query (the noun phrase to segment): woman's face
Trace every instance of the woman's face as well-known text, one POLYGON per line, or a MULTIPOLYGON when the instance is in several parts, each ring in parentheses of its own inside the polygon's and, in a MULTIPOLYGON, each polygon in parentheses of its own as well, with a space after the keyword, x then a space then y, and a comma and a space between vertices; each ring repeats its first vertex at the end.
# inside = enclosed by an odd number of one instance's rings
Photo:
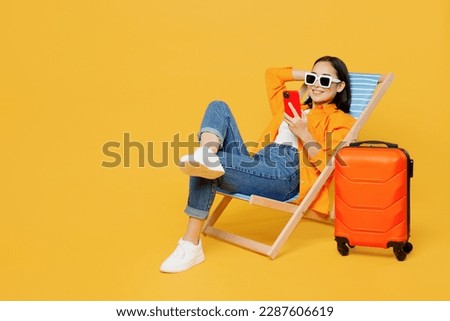
MULTIPOLYGON (((321 87, 318 80, 312 85, 308 85, 308 92, 315 106, 316 105, 321 105, 331 103, 338 92, 342 91, 345 87, 345 83, 343 82, 338 83, 332 82, 330 88, 325 88, 321 87)), ((336 71, 333 67, 330 62, 325 61, 321 61, 315 64, 311 72, 317 74, 318 78, 322 75, 328 75, 338 80, 336 71)))

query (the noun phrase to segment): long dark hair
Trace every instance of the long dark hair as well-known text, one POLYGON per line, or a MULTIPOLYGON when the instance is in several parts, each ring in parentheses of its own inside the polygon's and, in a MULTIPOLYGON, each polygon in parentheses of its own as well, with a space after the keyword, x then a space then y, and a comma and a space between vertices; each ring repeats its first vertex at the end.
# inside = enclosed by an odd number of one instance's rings
MULTIPOLYGON (((351 98, 350 79, 349 74, 347 67, 344 62, 340 59, 336 57, 330 56, 323 56, 315 61, 313 66, 320 62, 329 62, 333 67, 336 70, 338 79, 342 81, 346 84, 343 90, 337 93, 332 102, 332 103, 336 104, 337 108, 341 110, 346 113, 349 113, 350 110, 351 98)), ((305 103, 311 105, 312 103, 310 96, 305 103)))

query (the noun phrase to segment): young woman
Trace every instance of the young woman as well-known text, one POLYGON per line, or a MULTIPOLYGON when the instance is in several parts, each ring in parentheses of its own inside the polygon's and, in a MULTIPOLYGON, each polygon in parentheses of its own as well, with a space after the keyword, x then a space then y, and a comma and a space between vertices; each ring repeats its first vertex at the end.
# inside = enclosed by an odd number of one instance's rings
MULTIPOLYGON (((189 196, 185 212, 189 217, 186 231, 175 250, 160 266, 160 272, 174 273, 184 271, 205 260, 200 237, 203 222, 207 218, 217 190, 250 195, 254 194, 282 201, 289 200, 298 195, 297 204, 304 197, 330 158, 334 150, 344 138, 354 123, 354 119, 348 114, 350 105, 350 87, 347 67, 338 57, 324 56, 315 62, 310 73, 290 68, 271 68, 266 71, 266 83, 268 96, 273 117, 262 137, 261 142, 265 142, 257 153, 251 156, 244 144, 233 116, 228 106, 224 102, 214 101, 207 108, 200 129, 200 147, 191 155, 182 157, 180 161, 180 169, 190 176, 189 196), (298 113, 292 108, 293 118, 284 111, 283 92, 286 88, 285 82, 303 80, 307 86, 309 96, 305 104, 301 106, 302 112, 298 113)), ((327 186, 325 186, 311 206, 316 211, 327 216, 329 205, 327 186)))

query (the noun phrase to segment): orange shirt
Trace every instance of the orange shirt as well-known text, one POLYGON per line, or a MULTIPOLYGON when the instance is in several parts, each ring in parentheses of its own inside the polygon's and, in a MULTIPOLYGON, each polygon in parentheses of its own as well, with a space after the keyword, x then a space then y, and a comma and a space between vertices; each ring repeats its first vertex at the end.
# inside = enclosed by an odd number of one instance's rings
MULTIPOLYGON (((336 147, 345 137, 355 122, 354 118, 338 109, 334 104, 326 104, 328 105, 315 106, 308 115, 308 129, 312 136, 322 147, 322 148, 314 159, 308 158, 300 140, 298 148, 299 152, 300 181, 299 196, 295 203, 299 204, 305 196, 330 159, 336 147)), ((283 92, 286 88, 285 83, 289 81, 293 81, 292 68, 287 66, 286 68, 271 68, 266 71, 266 84, 268 97, 272 114, 272 119, 260 139, 260 147, 266 146, 269 142, 273 142, 277 134, 280 125, 284 118, 283 92)), ((330 202, 327 182, 324 186, 311 206, 312 209, 321 213, 328 214, 330 202)), ((303 110, 309 106, 302 106, 303 110)))

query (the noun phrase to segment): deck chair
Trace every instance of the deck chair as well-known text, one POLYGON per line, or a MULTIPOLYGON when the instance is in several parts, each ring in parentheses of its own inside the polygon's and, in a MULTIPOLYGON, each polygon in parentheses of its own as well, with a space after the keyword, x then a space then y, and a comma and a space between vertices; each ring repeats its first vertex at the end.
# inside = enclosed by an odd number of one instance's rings
MULTIPOLYGON (((287 201, 283 202, 254 195, 230 194, 222 192, 217 192, 223 197, 217 205, 211 212, 205 223, 202 231, 204 235, 209 236, 270 257, 271 259, 275 259, 280 250, 303 217, 317 221, 334 224, 334 207, 330 205, 330 213, 326 219, 309 209, 309 207, 332 174, 334 170, 334 155, 299 205, 287 201), (290 218, 274 242, 270 245, 247 238, 218 228, 214 226, 229 204, 234 199, 248 202, 253 205, 257 205, 292 214, 290 218)), ((375 74, 350 73, 350 82, 352 95, 351 100, 350 114, 357 120, 345 138, 341 148, 356 140, 361 129, 390 85, 394 77, 392 73, 383 75, 375 74)), ((306 92, 306 87, 304 84, 299 91, 306 92)))

